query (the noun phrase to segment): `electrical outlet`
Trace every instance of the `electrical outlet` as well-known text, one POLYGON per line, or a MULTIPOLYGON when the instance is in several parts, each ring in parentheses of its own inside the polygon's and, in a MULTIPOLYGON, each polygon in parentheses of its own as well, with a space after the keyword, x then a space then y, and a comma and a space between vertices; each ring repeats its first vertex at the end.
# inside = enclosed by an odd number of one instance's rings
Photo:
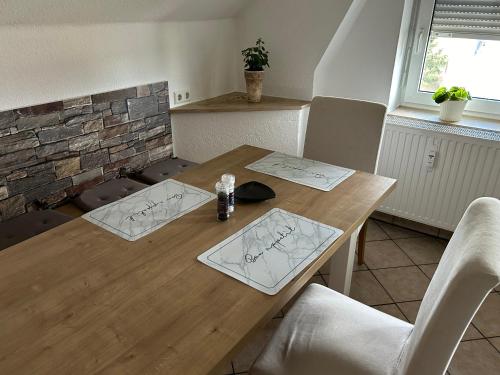
POLYGON ((174 104, 180 104, 185 103, 190 101, 190 95, 191 97, 190 90, 191 89, 179 89, 181 90, 174 91, 174 104))

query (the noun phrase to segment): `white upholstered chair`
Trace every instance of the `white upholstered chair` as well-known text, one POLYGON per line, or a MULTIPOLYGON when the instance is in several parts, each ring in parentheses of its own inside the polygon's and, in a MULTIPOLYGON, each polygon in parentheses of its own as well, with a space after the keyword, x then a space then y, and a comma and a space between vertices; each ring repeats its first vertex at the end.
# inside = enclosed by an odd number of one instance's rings
MULTIPOLYGON (((304 157, 348 168, 371 173, 375 172, 377 158, 386 111, 386 106, 382 104, 358 100, 330 97, 322 97, 318 96, 313 98, 310 109, 304 145, 304 157)), ((366 233, 366 226, 363 226, 359 234, 358 263, 363 263, 365 237, 366 233)))
POLYGON ((423 300, 414 326, 355 301, 341 294, 316 284, 310 285, 288 313, 277 331, 250 371, 251 375, 357 375, 376 374, 399 375, 438 375, 444 373, 465 331, 479 307, 489 293, 500 281, 500 200, 493 198, 479 198, 471 204, 464 215, 446 249, 423 300))

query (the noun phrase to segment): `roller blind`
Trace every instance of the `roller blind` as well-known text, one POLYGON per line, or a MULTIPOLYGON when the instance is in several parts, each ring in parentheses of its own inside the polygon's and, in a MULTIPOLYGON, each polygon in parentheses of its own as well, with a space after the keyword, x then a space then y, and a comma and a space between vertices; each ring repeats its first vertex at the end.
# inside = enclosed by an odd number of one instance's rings
POLYGON ((459 38, 468 38, 488 40, 500 40, 500 0, 436 0, 431 30, 440 36, 445 36, 459 38))

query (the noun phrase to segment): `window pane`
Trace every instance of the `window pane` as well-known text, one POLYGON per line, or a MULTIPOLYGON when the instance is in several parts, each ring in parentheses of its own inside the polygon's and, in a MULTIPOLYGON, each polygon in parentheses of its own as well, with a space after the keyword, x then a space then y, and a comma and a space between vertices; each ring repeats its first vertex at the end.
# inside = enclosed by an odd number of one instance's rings
POLYGON ((441 37, 432 33, 428 46, 419 89, 423 91, 433 92, 440 86, 462 86, 467 88, 473 97, 489 99, 500 100, 500 40, 483 40, 460 38, 441 37))

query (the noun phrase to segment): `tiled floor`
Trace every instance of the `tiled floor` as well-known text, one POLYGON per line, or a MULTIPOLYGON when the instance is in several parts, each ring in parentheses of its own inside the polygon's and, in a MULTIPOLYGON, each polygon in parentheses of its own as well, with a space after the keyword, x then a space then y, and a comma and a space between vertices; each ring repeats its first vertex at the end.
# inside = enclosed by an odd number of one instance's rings
MULTIPOLYGON (((365 256, 366 265, 360 267, 356 266, 352 277, 351 297, 393 316, 414 323, 421 301, 448 241, 379 221, 369 220, 365 256)), ((500 374, 500 286, 486 299, 467 330, 447 372, 452 375, 466 375, 479 374, 483 375, 500 374)), ((293 301, 292 301, 266 327, 254 337, 226 368, 224 374, 246 374, 252 363, 283 318, 293 301)), ((325 285, 328 278, 328 267, 323 267, 311 281, 325 285)))

